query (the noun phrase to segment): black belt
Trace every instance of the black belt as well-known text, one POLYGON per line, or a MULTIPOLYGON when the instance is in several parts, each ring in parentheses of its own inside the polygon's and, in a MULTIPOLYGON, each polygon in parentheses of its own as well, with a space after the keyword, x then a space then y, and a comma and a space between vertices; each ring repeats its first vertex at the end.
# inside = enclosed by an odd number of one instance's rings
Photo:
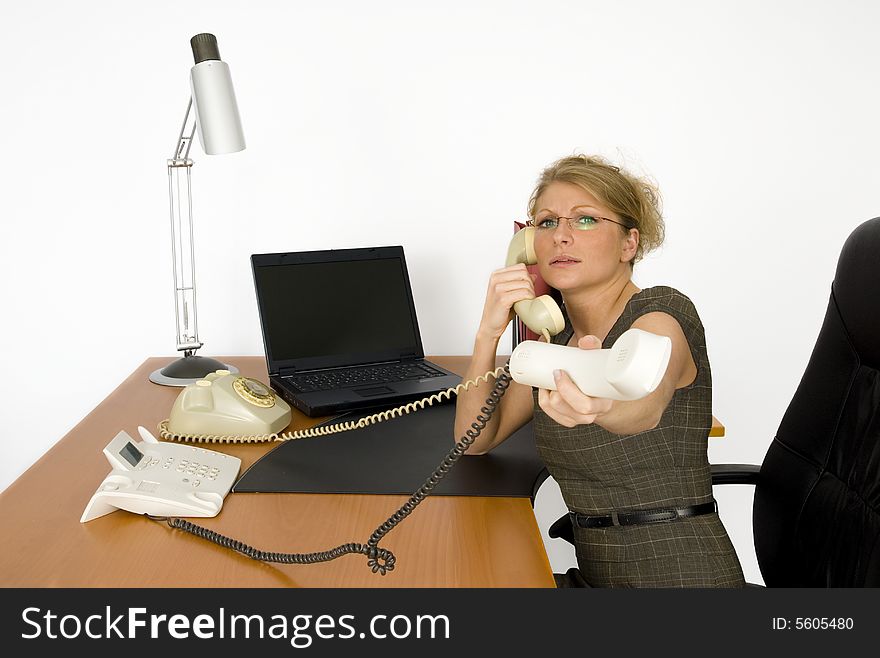
POLYGON ((625 526, 667 522, 686 517, 691 517, 713 513, 717 511, 717 502, 713 499, 711 502, 702 504, 670 509, 652 509, 621 513, 614 512, 605 516, 590 516, 572 512, 568 512, 573 525, 583 528, 599 528, 615 526, 625 526))

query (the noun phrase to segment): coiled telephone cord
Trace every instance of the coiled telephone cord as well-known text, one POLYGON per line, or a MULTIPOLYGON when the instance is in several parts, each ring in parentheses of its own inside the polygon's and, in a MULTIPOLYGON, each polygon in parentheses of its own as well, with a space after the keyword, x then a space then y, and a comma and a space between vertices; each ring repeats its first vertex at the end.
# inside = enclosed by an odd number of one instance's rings
POLYGON ((480 382, 488 382, 489 377, 493 377, 497 380, 501 373, 507 366, 503 366, 463 383, 430 396, 399 407, 361 418, 356 421, 351 421, 279 434, 275 433, 264 435, 237 435, 233 436, 209 434, 179 434, 169 430, 169 419, 163 420, 157 428, 162 439, 183 442, 229 443, 246 443, 277 442, 307 438, 313 438, 362 428, 419 410, 445 399, 450 400, 452 395, 457 395, 473 386, 478 386, 480 382))
MULTIPOLYGON (((384 575, 395 568, 396 557, 390 550, 378 547, 379 542, 402 521, 423 501, 479 436, 490 420, 512 380, 508 364, 494 371, 496 382, 475 421, 422 486, 393 514, 373 532, 366 544, 347 543, 326 551, 307 553, 280 553, 263 551, 208 529, 178 518, 158 517, 150 516, 151 520, 166 521, 171 528, 178 529, 240 553, 258 561, 288 564, 311 564, 329 561, 347 554, 362 554, 368 557, 368 565, 373 573, 384 575)), ((395 414, 401 408, 385 413, 395 414)), ((463 384, 452 391, 467 385, 463 384)))

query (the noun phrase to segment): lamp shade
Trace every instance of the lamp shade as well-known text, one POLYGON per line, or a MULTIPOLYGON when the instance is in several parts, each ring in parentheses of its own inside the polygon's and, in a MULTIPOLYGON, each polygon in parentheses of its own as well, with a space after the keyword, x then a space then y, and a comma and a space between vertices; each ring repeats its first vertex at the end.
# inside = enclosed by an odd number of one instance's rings
POLYGON ((230 72, 228 65, 220 60, 215 37, 209 34, 201 34, 193 37, 191 43, 196 61, 190 74, 193 105, 196 113, 196 123, 200 141, 204 152, 210 155, 236 152, 245 149, 245 141, 230 72))

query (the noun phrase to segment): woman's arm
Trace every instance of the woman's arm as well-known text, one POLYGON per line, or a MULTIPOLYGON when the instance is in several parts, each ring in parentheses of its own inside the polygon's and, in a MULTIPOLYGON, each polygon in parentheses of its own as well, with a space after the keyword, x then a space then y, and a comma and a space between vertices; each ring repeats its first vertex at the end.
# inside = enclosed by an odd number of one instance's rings
MULTIPOLYGON (((468 450, 468 455, 480 455, 486 453, 501 443, 529 421, 533 415, 533 400, 531 387, 511 381, 504 395, 497 406, 489 422, 468 450)), ((455 440, 461 439, 479 414, 495 383, 490 377, 488 382, 477 387, 472 387, 458 396, 456 403, 456 413, 454 426, 455 440)), ((470 380, 495 369, 495 356, 497 344, 490 346, 481 344, 479 338, 475 344, 474 354, 463 381, 470 380)))
MULTIPOLYGON (((672 340, 672 351, 666 373, 655 391, 640 400, 623 402, 585 396, 564 372, 559 372, 555 378, 558 391, 539 390, 539 405, 549 416, 566 427, 595 423, 611 432, 622 435, 636 434, 656 427, 676 390, 692 383, 696 377, 696 367, 689 346, 679 323, 671 315, 661 312, 652 312, 638 318, 632 326, 655 334, 667 336, 672 340)), ((583 349, 596 349, 602 345, 595 336, 586 336, 580 340, 578 346, 583 349)))
MULTIPOLYGON (((533 280, 524 265, 516 265, 493 272, 490 278, 482 317, 475 341, 473 355, 463 381, 468 381, 495 369, 496 352, 499 340, 513 316, 512 305, 518 301, 535 297, 533 280)), ((531 419, 533 412, 533 401, 530 387, 511 382, 488 424, 466 454, 483 454, 502 442, 531 419)), ((491 380, 487 383, 464 391, 457 396, 454 430, 454 440, 460 439, 475 421, 495 382, 491 380)))

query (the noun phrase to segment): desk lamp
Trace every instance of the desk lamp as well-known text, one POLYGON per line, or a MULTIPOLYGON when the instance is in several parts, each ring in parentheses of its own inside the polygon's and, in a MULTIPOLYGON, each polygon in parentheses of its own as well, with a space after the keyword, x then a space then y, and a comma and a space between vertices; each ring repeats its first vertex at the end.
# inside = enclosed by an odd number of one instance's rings
POLYGON ((215 35, 203 33, 195 35, 190 41, 195 61, 190 73, 191 95, 173 156, 167 161, 172 232, 172 252, 177 334, 177 350, 183 352, 185 356, 150 374, 150 380, 155 383, 172 386, 185 386, 218 369, 225 369, 238 373, 237 368, 208 357, 196 356, 195 352, 204 344, 198 338, 194 268, 193 228, 191 195, 191 169, 194 162, 188 157, 196 127, 202 147, 207 156, 241 151, 246 147, 228 64, 221 61, 215 35))

